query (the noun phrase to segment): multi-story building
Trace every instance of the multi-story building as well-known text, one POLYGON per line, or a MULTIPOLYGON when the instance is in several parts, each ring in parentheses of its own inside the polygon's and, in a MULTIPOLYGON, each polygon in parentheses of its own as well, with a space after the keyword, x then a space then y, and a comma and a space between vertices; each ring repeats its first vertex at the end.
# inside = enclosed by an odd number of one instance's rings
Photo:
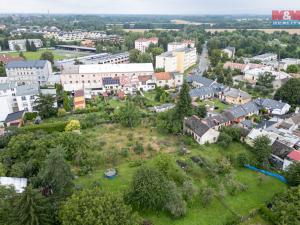
POLYGON ((135 43, 135 49, 137 49, 143 53, 146 52, 146 51, 150 44, 158 44, 158 38, 154 37, 152 38, 141 38, 136 40, 135 43))
POLYGON ((175 42, 169 43, 167 48, 168 52, 173 51, 178 49, 187 48, 195 48, 195 42, 191 40, 184 40, 181 42, 175 42))
POLYGON ((128 51, 123 53, 114 54, 104 53, 96 54, 75 58, 71 59, 67 59, 55 62, 55 66, 61 69, 62 70, 66 69, 71 66, 72 67, 75 63, 82 64, 114 64, 129 63, 129 55, 128 51))
POLYGON ((34 111, 34 103, 39 93, 39 88, 38 84, 31 84, 27 85, 17 86, 17 83, 2 83, 4 84, 0 84, 0 121, 4 121, 7 115, 11 113, 24 110, 24 111, 28 111, 30 112, 34 111))
POLYGON ((46 60, 33 60, 29 61, 14 61, 7 63, 5 67, 6 69, 6 73, 8 81, 9 82, 16 82, 19 84, 17 85, 26 84, 38 84, 43 85, 48 81, 48 77, 52 74, 52 67, 50 62, 46 60))
POLYGON ((10 40, 8 41, 9 47, 10 50, 12 51, 16 51, 17 46, 18 46, 20 51, 26 51, 26 41, 28 40, 29 42, 34 44, 36 48, 41 48, 43 46, 43 42, 39 39, 20 39, 16 40, 10 40))
POLYGON ((182 49, 177 49, 171 52, 166 52, 156 57, 156 68, 159 69, 165 69, 165 72, 172 72, 176 71, 182 73, 197 62, 197 57, 196 48, 184 48, 182 49))
MULTIPOLYGON (((97 94, 107 92, 116 92, 122 90, 126 93, 131 93, 139 89, 140 82, 139 77, 144 76, 153 76, 154 71, 152 63, 133 63, 131 64, 105 64, 81 65, 73 66, 73 70, 64 71, 61 75, 61 82, 63 86, 66 91, 73 91, 83 89, 90 91, 93 94, 97 94)), ((145 81, 143 84, 146 85, 145 81)))

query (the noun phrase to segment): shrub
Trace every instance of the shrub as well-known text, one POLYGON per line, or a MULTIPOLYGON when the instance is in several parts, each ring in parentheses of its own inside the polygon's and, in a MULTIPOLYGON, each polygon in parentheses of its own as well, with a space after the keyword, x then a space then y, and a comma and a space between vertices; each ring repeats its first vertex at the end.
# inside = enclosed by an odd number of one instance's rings
POLYGON ((237 163, 240 167, 244 167, 244 165, 249 164, 250 161, 248 155, 245 153, 240 153, 237 157, 236 159, 237 163))
POLYGON ((226 148, 228 148, 230 144, 233 140, 231 136, 226 133, 222 132, 221 132, 218 139, 218 143, 221 147, 226 148))
POLYGON ((34 132, 38 130, 42 130, 49 133, 56 132, 56 131, 61 132, 65 131, 65 128, 67 124, 68 123, 64 121, 62 122, 45 123, 38 125, 33 125, 27 126, 20 128, 21 131, 32 132, 34 132))
POLYGON ((134 168, 134 167, 138 167, 142 165, 143 165, 144 161, 140 159, 132 161, 129 162, 129 167, 134 168))
POLYGON ((58 117, 63 117, 67 114, 65 109, 63 108, 59 108, 57 114, 58 117))
POLYGON ((127 158, 129 156, 129 152, 128 148, 123 148, 120 153, 121 156, 125 158, 127 158))
POLYGON ((38 114, 37 112, 26 112, 24 118, 24 120, 26 120, 30 121, 36 118, 38 114))
POLYGON ((144 148, 142 144, 138 142, 137 141, 134 147, 134 152, 137 154, 142 154, 144 152, 144 148))
POLYGON ((168 182, 167 187, 168 185, 168 195, 165 206, 166 211, 170 213, 174 218, 179 218, 185 215, 186 213, 186 202, 184 201, 182 196, 175 184, 174 182, 168 182))
POLYGON ((197 186, 195 186, 191 180, 187 180, 185 181, 184 182, 182 188, 182 192, 184 199, 188 202, 192 201, 194 199, 198 192, 198 190, 197 186))
POLYGON ((65 131, 69 131, 80 130, 80 124, 79 120, 72 120, 66 125, 65 130, 65 131))
POLYGON ((214 191, 214 189, 210 187, 207 187, 203 189, 201 194, 201 198, 203 206, 205 207, 209 206, 213 199, 215 194, 214 191))
POLYGON ((230 162, 227 158, 223 157, 222 159, 218 161, 218 173, 220 174, 224 174, 222 175, 229 173, 232 169, 231 163, 230 162))

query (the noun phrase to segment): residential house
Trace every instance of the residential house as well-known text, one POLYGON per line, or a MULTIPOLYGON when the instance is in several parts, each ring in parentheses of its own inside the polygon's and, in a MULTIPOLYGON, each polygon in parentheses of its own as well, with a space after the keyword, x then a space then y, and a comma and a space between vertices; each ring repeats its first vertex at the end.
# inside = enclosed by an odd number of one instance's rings
POLYGON ((192 101, 194 101, 198 99, 200 99, 201 100, 214 98, 216 93, 215 89, 211 87, 199 87, 201 88, 197 88, 190 90, 190 92, 189 93, 192 99, 192 101))
POLYGON ((86 105, 85 100, 84 90, 76 90, 74 94, 74 108, 75 110, 80 109, 85 109, 86 105))
POLYGON ((300 150, 294 150, 288 154, 286 158, 284 158, 283 169, 284 170, 288 170, 289 166, 294 163, 300 163, 300 150))
POLYGON ((235 47, 231 47, 230 46, 226 47, 226 48, 222 50, 222 52, 227 54, 229 58, 234 58, 235 56, 235 50, 236 52, 235 47))
POLYGON ((187 118, 184 119, 183 126, 183 131, 188 134, 192 136, 198 143, 202 145, 208 143, 213 143, 217 142, 219 136, 219 132, 216 130, 212 128, 211 128, 206 124, 201 121, 201 119, 194 115, 194 116, 187 118))
POLYGON ((283 142, 279 140, 276 140, 272 145, 271 147, 272 151, 270 158, 270 161, 275 168, 279 169, 283 169, 284 167, 284 162, 286 158, 294 149, 294 148, 289 146, 283 142))
POLYGON ((153 76, 149 75, 145 75, 143 76, 139 76, 138 79, 139 81, 138 86, 138 90, 143 91, 145 91, 154 90, 156 86, 156 82, 153 78, 153 76))
POLYGON ((241 105, 251 101, 251 95, 239 89, 232 88, 228 87, 230 88, 225 89, 223 93, 220 95, 220 99, 224 101, 225 101, 230 104, 241 105))
POLYGON ((250 63, 245 64, 241 63, 229 62, 230 61, 226 62, 223 66, 224 69, 239 70, 243 73, 245 73, 245 71, 257 68, 261 68, 266 66, 265 65, 250 63))
POLYGON ((271 99, 267 99, 259 98, 257 99, 255 99, 255 103, 262 109, 264 109, 268 110, 269 113, 275 115, 282 115, 287 114, 291 107, 289 104, 282 102, 271 99))
POLYGON ((17 111, 19 112, 15 112, 8 114, 5 120, 5 123, 7 127, 11 127, 11 126, 15 127, 19 127, 23 125, 24 121, 24 119, 25 111, 17 111))
POLYGON ((209 79, 205 77, 198 75, 190 75, 187 80, 188 82, 189 83, 194 87, 198 88, 203 87, 210 87, 214 84, 217 84, 217 81, 209 79))
POLYGON ((266 62, 273 61, 277 60, 278 56, 277 54, 271 53, 264 53, 266 54, 258 55, 252 58, 252 60, 254 60, 259 61, 264 63, 266 62))
POLYGON ((154 80, 157 86, 160 87, 166 87, 166 86, 170 88, 175 88, 181 86, 183 83, 183 75, 179 73, 164 72, 160 72, 158 73, 154 73, 154 80))

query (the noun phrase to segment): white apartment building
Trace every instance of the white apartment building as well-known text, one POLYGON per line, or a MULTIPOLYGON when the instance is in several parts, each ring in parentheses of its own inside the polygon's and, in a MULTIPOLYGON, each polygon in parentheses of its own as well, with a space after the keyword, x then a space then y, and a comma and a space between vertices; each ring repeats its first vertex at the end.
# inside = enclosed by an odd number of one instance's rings
POLYGON ((26 41, 28 40, 29 42, 34 44, 36 48, 41 48, 43 46, 43 42, 39 39, 20 39, 16 40, 10 40, 8 41, 9 47, 9 48, 11 51, 15 51, 17 50, 16 47, 17 46, 19 47, 20 51, 26 51, 26 41))
POLYGON ((281 60, 282 66, 282 67, 285 71, 289 65, 300 65, 300 59, 290 58, 286 58, 281 60))
POLYGON ((195 42, 190 40, 184 40, 181 42, 173 42, 168 44, 167 50, 168 52, 173 51, 177 49, 187 48, 187 47, 191 48, 195 48, 195 42))
MULTIPOLYGON (((130 93, 136 90, 138 90, 140 81, 139 78, 143 76, 153 76, 154 71, 152 63, 132 63, 130 64, 104 64, 82 65, 74 66, 73 70, 65 71, 61 74, 61 82, 63 86, 65 91, 73 91, 81 89, 91 90, 94 93, 115 92, 122 89, 126 93, 130 93)), ((144 81, 144 85, 146 84, 144 81)))
POLYGON ((156 57, 156 68, 159 69, 165 69, 165 72, 178 72, 182 73, 197 62, 197 55, 196 48, 185 48, 181 49, 177 49, 171 52, 166 52, 156 57))
POLYGON ((141 38, 136 40, 135 43, 135 49, 137 49, 143 53, 146 52, 146 51, 150 44, 158 44, 158 38, 154 37, 152 38, 141 38))
POLYGON ((165 69, 166 72, 173 72, 177 71, 177 58, 175 54, 174 56, 172 52, 166 52, 158 56, 156 56, 156 68, 165 69))
POLYGON ((39 86, 36 84, 17 86, 17 83, 3 83, 5 84, 0 84, 0 122, 5 120, 8 114, 18 111, 24 110, 30 112, 34 111, 33 106, 34 108, 34 103, 39 93, 39 86))
POLYGON ((46 84, 50 75, 52 74, 52 67, 50 62, 45 60, 32 60, 30 61, 14 61, 7 63, 5 67, 6 69, 6 73, 8 82, 17 82, 19 86, 20 85, 25 84, 34 84, 36 83, 42 85, 46 84))

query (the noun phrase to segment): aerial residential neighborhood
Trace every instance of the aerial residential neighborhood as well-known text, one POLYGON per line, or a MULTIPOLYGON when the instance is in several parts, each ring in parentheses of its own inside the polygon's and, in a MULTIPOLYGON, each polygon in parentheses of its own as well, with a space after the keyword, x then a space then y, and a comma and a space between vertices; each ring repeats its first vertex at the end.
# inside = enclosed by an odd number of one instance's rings
POLYGON ((133 1, 127 0, 103 1, 40 1, 0 0, 0 224, 7 225, 271 225, 300 225, 300 14, 298 1, 227 1, 215 0, 133 1))

